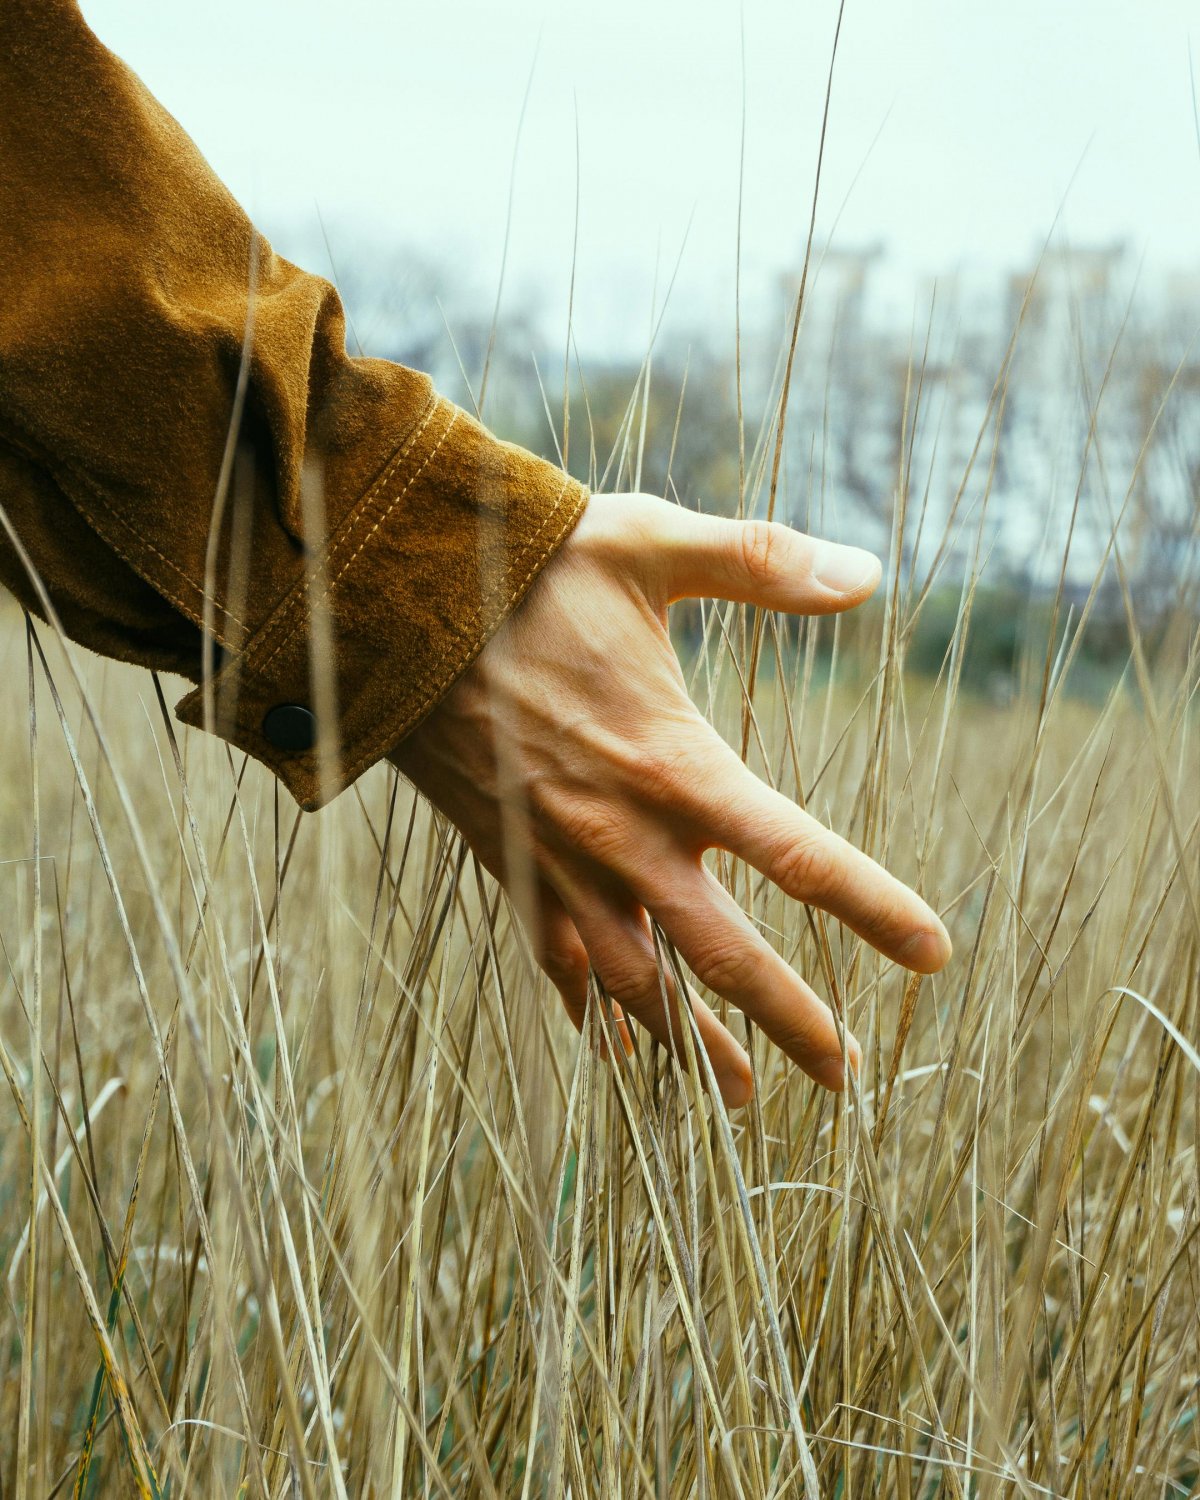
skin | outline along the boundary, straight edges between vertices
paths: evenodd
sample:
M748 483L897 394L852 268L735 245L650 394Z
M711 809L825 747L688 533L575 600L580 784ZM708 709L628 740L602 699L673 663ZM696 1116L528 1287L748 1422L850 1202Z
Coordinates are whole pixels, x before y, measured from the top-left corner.
M741 1010L809 1076L835 1091L845 1085L843 1046L830 1007L777 954L703 862L704 851L718 847L746 861L795 899L824 909L893 960L916 972L935 973L951 956L949 937L932 908L882 867L753 775L692 704L666 627L668 606L683 597L713 597L799 614L827 614L851 608L869 598L881 578L880 562L868 552L818 541L782 525L704 517L648 495L593 496L580 522L517 608L435 711L401 745L392 760L458 828L483 864L505 886L535 952L576 1027L584 1026L590 966L613 1001L622 1043L631 1051L630 1018L678 1055L684 1055L675 987L656 959L650 920L654 918L697 979ZM747 1053L690 987L687 996L725 1104L739 1108L752 1094ZM859 1044L845 1031L845 1056L857 1072Z

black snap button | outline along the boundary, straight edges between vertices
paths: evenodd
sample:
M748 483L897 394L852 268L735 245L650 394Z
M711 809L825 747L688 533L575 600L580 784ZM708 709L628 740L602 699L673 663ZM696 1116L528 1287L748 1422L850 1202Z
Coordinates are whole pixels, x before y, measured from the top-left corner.
M309 709L299 704L281 704L270 709L264 717L262 724L263 735L274 748L288 752L300 752L312 749L317 740L317 730L315 717Z

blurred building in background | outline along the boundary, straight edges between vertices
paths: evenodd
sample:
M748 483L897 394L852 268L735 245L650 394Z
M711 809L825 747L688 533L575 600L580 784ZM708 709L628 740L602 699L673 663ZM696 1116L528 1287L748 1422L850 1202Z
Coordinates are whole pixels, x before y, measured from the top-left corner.
M884 244L815 246L808 269L776 481L776 420L800 286L798 271L780 277L768 306L743 307L739 356L729 323L715 328L666 315L644 360L619 363L597 359L550 321L534 295L506 296L494 325L495 292L446 267L402 255L335 268L348 305L351 344L431 370L442 389L470 409L482 400L484 419L503 434L542 450L603 490L638 486L708 510L765 514L899 558L905 575L953 594L980 569L987 585L1033 601L1062 591L1077 610L1096 588L1095 614L1121 619L1118 558L1144 621L1169 608L1183 578L1200 564L1200 274L1143 275L1129 244L1119 241L1093 245L1050 245L1005 277L968 272L899 286Z
M949 570L977 555L988 557L991 571L1042 588L1055 586L1064 568L1068 594L1085 595L1095 578L1111 573L1114 536L1128 575L1157 597L1195 556L1200 493L1200 277L1179 275L1143 282L1125 242L1093 246L1052 247L999 285L948 279L914 291L909 325L872 312L871 280L887 264L878 246L817 258L806 298L789 414L789 448L794 468L807 463L822 496L814 511L828 531L862 536L883 549L902 520L907 564ZM782 303L794 304L799 284L790 276L782 284ZM805 484L790 486L794 519L796 497L805 494Z

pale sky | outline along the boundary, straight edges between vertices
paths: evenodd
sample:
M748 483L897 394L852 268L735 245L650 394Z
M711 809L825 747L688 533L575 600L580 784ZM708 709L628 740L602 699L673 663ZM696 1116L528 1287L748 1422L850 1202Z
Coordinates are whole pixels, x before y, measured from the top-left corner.
M744 47L746 128L742 271L749 300L798 256L807 224L824 87L838 8L828 0L602 0L587 6L543 0L464 0L420 5L361 0L84 0L84 12L103 40L128 60L189 131L262 228L286 250L317 239L316 204L342 257L362 241L418 245L494 283L502 244L518 115L531 69L534 73L517 166L509 276L516 295L531 289L555 313L565 302L574 220L578 115L581 199L578 310L580 340L644 342L656 265L666 277L690 227L676 296L683 308L731 321ZM884 239L901 267L942 272L958 267L1024 265L1062 207L1065 232L1079 243L1127 235L1152 266L1200 267L1200 169L1189 73L1189 39L1200 64L1200 15L1193 0L847 0L837 65L819 223L845 244Z

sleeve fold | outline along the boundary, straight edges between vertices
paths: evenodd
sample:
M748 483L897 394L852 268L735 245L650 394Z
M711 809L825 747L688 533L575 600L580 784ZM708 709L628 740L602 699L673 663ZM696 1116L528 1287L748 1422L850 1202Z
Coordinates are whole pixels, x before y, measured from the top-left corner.
M272 768L304 807L318 807L394 746L439 700L520 598L581 513L587 493L556 467L496 437L433 390L427 376L390 361L348 357L341 303L332 286L275 255L175 121L91 33L73 0L5 0L0 19L0 499L68 632L85 646L202 681L206 637L215 642L215 670L176 709L183 722L211 729ZM0 576L30 608L38 606L1 534Z

